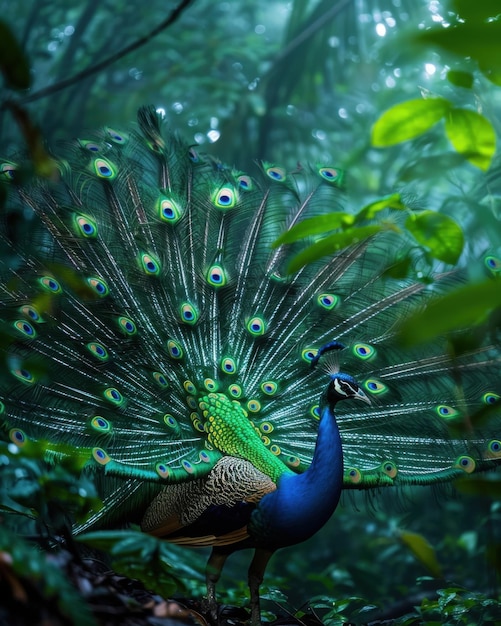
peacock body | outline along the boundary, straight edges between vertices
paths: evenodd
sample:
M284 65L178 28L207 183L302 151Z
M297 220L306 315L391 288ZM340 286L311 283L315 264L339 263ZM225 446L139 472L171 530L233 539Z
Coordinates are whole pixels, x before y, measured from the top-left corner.
M3 234L9 253L1 284L1 317L6 337L0 392L0 422L4 436L21 448L43 440L50 461L72 454L86 469L95 471L104 496L104 507L93 515L88 525L141 521L143 530L183 545L213 545L208 572L208 606L215 613L215 585L227 555L241 547L257 548L249 573L253 623L259 623L259 586L269 557L277 549L309 538L332 516L343 488L368 489L399 484L430 484L494 466L501 456L495 416L475 430L469 417L499 399L499 351L495 345L483 345L454 358L440 345L404 351L395 341L398 322L431 296L424 282L386 279L386 270L402 251L402 238L391 230L288 275L285 267L297 246L271 247L280 234L303 219L341 207L341 172L330 165L288 173L264 162L256 179L201 157L174 134L162 136L160 119L152 108L142 108L136 129L122 134L110 128L63 146L57 160L60 181L35 180L23 185L19 162L4 161L1 169L11 205L31 210L38 221L34 241L14 244ZM438 283L448 284L452 277L443 275Z

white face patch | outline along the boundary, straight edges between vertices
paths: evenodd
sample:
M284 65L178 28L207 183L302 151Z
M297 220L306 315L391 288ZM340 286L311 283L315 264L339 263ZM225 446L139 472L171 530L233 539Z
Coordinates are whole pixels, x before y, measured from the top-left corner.
M344 396L346 398L351 397L356 394L356 390L350 383L346 381L342 381L338 378L334 378L334 387L336 391L340 396Z

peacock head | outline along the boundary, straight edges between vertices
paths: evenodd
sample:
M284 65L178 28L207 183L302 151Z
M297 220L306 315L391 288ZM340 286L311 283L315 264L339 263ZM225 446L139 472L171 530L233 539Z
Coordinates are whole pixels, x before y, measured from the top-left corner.
M351 399L360 400L368 404L372 404L370 400L352 376L341 372L337 372L330 375L331 380L325 393L325 399L329 406L334 407L337 402L341 400Z

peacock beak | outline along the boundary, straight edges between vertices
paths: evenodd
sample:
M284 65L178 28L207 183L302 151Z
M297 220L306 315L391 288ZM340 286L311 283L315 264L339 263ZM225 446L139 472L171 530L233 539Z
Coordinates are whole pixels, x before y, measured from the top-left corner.
M370 398L366 395L364 391L362 391L359 387L358 391L351 397L354 399L362 401L370 405L372 403L371 402Z

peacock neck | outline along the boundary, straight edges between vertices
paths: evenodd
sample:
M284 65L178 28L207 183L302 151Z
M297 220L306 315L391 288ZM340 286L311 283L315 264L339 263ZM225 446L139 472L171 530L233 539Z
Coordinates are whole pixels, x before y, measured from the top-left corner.
M312 463L304 473L297 475L285 475L280 478L277 490L267 495L261 501L250 525L259 526L259 532L264 534L273 546L285 546L303 541L313 535L328 521L338 504L343 484L343 457L341 440L334 413L333 406L326 406L323 410L319 426L317 440Z

